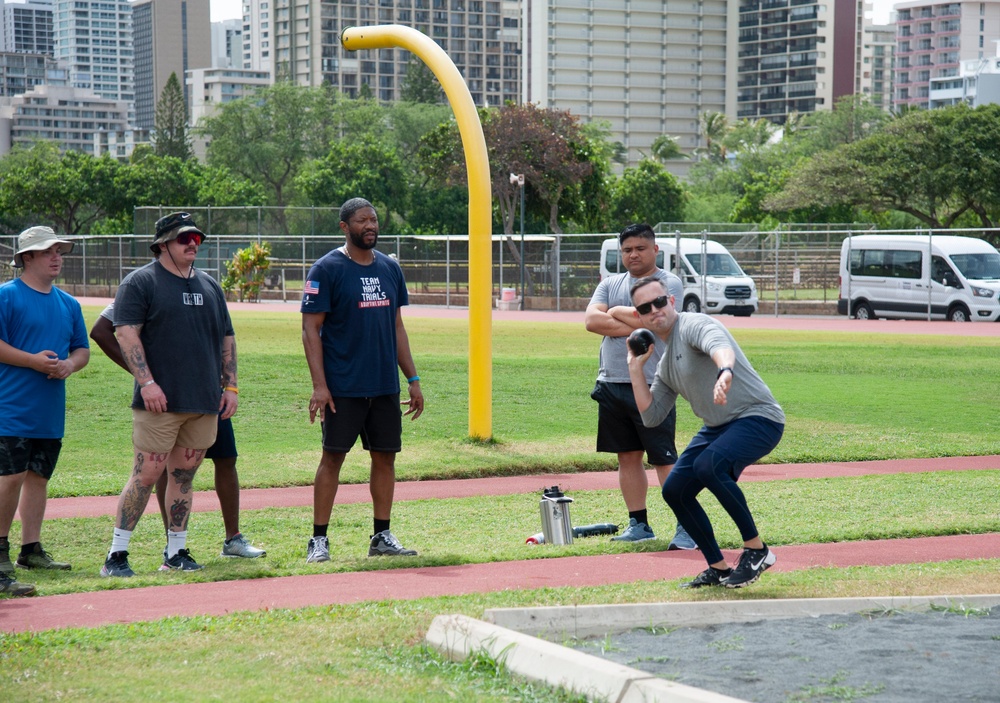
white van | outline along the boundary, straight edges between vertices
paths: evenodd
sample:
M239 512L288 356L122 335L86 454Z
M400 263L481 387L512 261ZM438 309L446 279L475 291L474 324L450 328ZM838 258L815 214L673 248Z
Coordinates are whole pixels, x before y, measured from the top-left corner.
M684 285L684 299L681 306L684 311L749 316L759 308L755 282L746 275L726 248L720 243L710 240L704 241L704 252L707 263L707 276L702 277L703 240L696 238L680 238L681 256L681 271L677 271L677 263L675 255L677 238L661 238L657 237L655 241L659 249L656 260L657 266L679 275ZM622 263L617 238L603 240L601 251L600 268L601 279L626 270Z
M838 313L847 314L850 300L850 316L860 319L892 318L911 319L928 319L928 310L931 319L997 321L1000 317L1000 253L986 241L971 237L943 235L863 235L846 238L843 243L840 260L840 292L838 302Z

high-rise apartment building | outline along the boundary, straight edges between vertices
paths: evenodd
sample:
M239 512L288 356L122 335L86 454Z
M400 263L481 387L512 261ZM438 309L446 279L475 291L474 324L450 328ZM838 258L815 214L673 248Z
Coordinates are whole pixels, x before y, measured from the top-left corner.
M570 112L587 122L600 121L610 123L612 138L624 144L630 165L648 155L654 139L664 134L678 138L678 145L688 152L704 144L698 117L707 110L734 116L736 109L735 92L726 88L736 83L737 4L722 0L523 0L523 53L525 57L523 101ZM687 162L677 161L670 170L685 171Z
M864 97L873 105L887 111L892 111L895 38L895 25L866 25L864 29L864 35L862 47L862 64L857 76L855 93Z
M244 23L242 19L229 19L211 24L212 68L228 68L239 69L243 68L243 27Z
M272 19L272 7L275 0L243 0L243 26L241 35L242 43L242 63L237 66L248 70L259 71L265 71L273 74L273 49L274 25Z
M895 94L894 105L897 109L904 106L927 108L931 106L930 97L932 79L959 78L962 62L987 58L995 54L995 43L1000 37L1000 0L959 0L950 2L911 1L896 4L896 39Z
M66 85L66 71L59 68L51 55L8 52L0 52L0 97L9 97L27 92L37 85L49 84L54 85Z
M188 109L190 125L196 126L204 117L212 115L228 102L250 96L258 90L271 84L270 72L249 70L234 68L211 68L209 69L195 69L187 72L186 81L190 98ZM193 133L192 143L195 154L203 159L207 152L207 140Z
M210 67L212 62L210 10L209 0L136 0L132 5L132 28L134 51L135 125L150 130L154 128L156 105L171 74L175 73L187 100L185 83L185 72L192 69Z
M2 33L0 33L0 51L53 55L53 5L52 0L0 0L0 9L2 9Z
M838 98L854 94L862 57L863 17L866 3L862 0L739 0L738 117L749 119L764 118L782 125L791 112L807 113L822 109L831 109Z
M244 67L271 71L274 80L292 80L302 85L317 86L328 83L353 98L365 92L382 101L398 100L411 52L396 48L347 52L341 47L340 34L345 27L396 23L412 27L430 37L446 51L466 80L475 104L499 106L506 100L518 101L520 95L519 0L246 0L244 7L245 20Z
M71 86L91 91L104 98L134 105L132 21L131 5L128 0L55 0L54 33L55 37L55 58L69 69Z
M93 154L95 149L95 136L101 132L123 132L128 130L128 103L98 96L89 90L65 86L39 85L26 93L3 100L0 104L0 156L19 144L27 148L38 139L57 143L62 151L77 151Z

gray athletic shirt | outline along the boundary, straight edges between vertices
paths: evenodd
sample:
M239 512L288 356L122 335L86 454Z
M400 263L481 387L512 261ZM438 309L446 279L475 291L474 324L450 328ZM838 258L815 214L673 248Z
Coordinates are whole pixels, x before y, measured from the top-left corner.
M658 425L674 406L678 394L689 402L695 415L709 427L715 427L743 417L761 416L784 425L785 417L782 409L724 325L710 316L700 313L679 313L678 318L667 340L664 354L656 368L656 375L651 387L652 403L642 414L643 425L650 427ZM735 353L733 377L726 405L716 405L712 397L719 369L710 356L716 349L730 347Z
M627 337L612 337L604 336L600 350L600 364L597 381L631 384L627 363ZM611 276L601 281L595 290L589 305L603 305L610 309L617 306L632 306L630 292L632 285L639 280L626 272ZM652 276L666 283L669 293L675 297L675 307L679 309L683 299L683 285L680 279L674 274L657 268ZM647 383L652 383L656 366L665 344L657 337L654 351L651 357L652 363L648 359L645 369Z

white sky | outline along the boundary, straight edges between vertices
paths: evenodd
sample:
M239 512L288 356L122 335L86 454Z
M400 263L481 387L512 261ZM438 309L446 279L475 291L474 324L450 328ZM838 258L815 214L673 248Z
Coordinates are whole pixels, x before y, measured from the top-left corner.
M875 24L889 24L889 16L894 4L901 0L873 0L873 20ZM214 3L221 3L223 0L212 0L214 8Z
M242 18L242 0L210 0L210 20L216 22L228 19Z
M225 19L242 18L242 0L211 0L211 21L220 21ZM873 19L876 24L887 24L893 4L900 0L873 0Z

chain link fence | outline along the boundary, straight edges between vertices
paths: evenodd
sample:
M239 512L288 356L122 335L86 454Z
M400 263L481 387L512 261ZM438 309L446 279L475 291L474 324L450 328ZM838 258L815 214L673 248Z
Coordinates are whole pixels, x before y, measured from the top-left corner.
M655 228L659 237L681 236L712 239L725 246L758 287L759 315L793 311L796 303L813 305L802 312L834 312L838 295L839 253L845 236L875 233L871 225L784 225L774 230L761 230L757 226L709 223L658 223ZM221 282L227 272L226 265L238 251L254 242L271 244L270 268L261 291L261 300L298 301L311 263L344 242L337 211L327 208L252 208L187 208L208 238L200 250L197 266ZM584 310L600 278L601 242L618 235L614 232L582 235L492 235L492 293L497 302L543 310ZM465 307L469 302L468 234L426 236L381 234L377 249L397 259L404 271L412 303ZM155 220L179 208L138 208L135 217L136 234L76 237L76 250L66 258L58 285L76 296L112 297L122 277L149 262ZM16 275L10 266L17 236L0 239L0 281ZM960 234L998 240L1000 230L938 230L933 234ZM892 233L927 234L929 230L905 230Z

